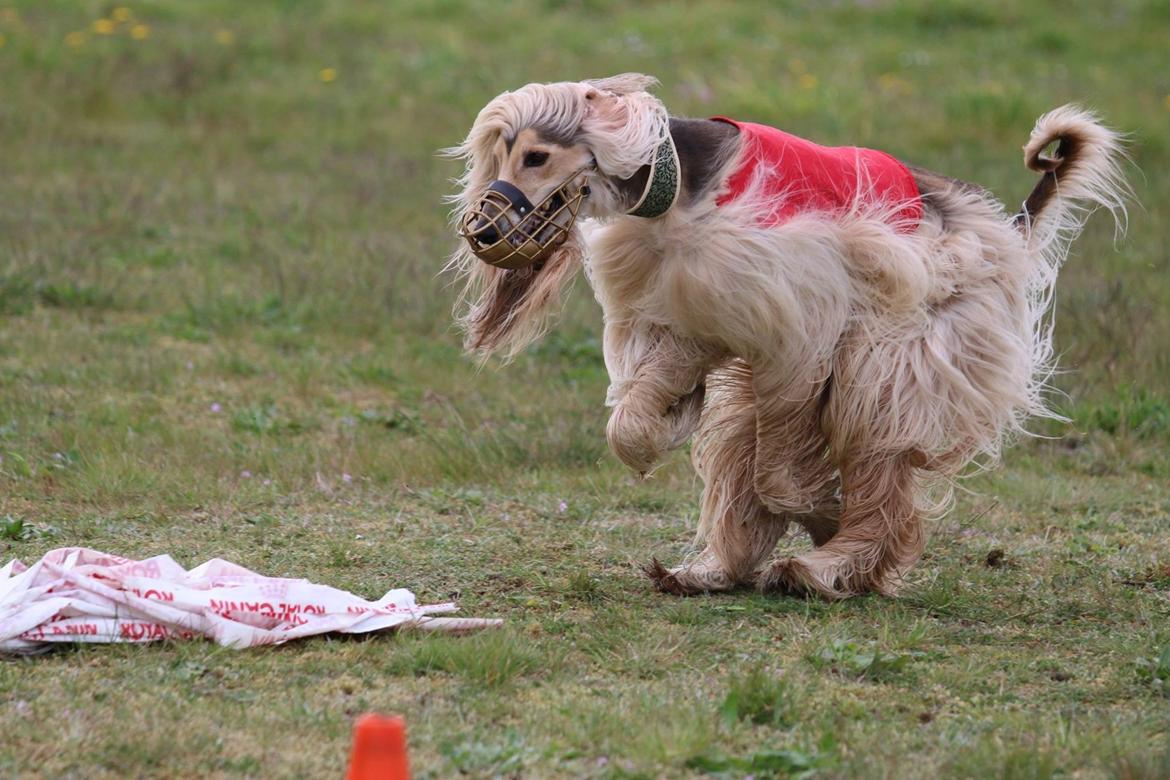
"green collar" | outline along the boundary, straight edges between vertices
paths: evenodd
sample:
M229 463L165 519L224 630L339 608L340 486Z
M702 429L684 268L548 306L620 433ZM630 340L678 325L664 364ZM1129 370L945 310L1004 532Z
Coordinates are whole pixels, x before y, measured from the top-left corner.
M651 170L645 189L636 204L626 214L643 218L655 218L664 215L677 201L681 187L680 166L677 150L672 138L668 133L666 138L656 149L654 159L651 163Z

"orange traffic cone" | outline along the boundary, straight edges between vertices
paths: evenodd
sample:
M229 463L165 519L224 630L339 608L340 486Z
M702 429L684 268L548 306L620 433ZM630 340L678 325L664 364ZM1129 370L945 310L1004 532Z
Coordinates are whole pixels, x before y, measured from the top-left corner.
M345 780L410 780L410 773L406 747L405 722L401 717L367 713L356 721L350 766Z

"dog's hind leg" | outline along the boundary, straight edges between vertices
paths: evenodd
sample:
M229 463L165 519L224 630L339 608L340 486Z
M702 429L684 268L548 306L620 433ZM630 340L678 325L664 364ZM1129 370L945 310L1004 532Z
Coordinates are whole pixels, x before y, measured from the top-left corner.
M912 455L895 456L872 454L867 457L858 457L842 468L842 510L839 530L821 547L803 555L774 561L760 576L758 584L762 591L798 594L817 594L831 600L873 591L892 595L902 576L921 556L924 540L917 500L916 467L920 465Z
M828 443L821 426L821 414L828 385L825 379L829 369L809 366L795 377L789 372L765 367L754 372L752 384L757 406L756 451L753 484L762 501L772 511L778 513L825 515L829 499L835 492L836 467L827 456ZM815 541L832 535L818 519L810 517L810 523L817 526L817 531L809 530Z
M787 517L771 513L761 502L753 487L756 423L755 406L747 367L738 362L712 372L708 380L708 399L693 451L694 466L705 482L696 546L705 545L703 551L691 561L669 570L655 561L645 570L661 590L680 595L725 590L754 582L758 566L772 551L787 527Z
M833 479L826 488L822 495L815 503L812 511L791 515L791 519L801 525L806 530L815 548L823 546L837 534L840 524L841 504L839 479Z

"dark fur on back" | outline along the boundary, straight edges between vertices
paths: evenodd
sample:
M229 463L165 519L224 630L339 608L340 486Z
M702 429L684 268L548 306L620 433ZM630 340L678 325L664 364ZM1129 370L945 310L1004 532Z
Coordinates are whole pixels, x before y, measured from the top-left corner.
M913 175L925 208L938 213L946 224L952 216L953 202L947 195L957 191L985 194L986 190L979 185L916 166L904 163Z
M740 131L734 126L726 122L704 119L670 118L670 130L679 155L683 176L684 199L693 200L704 195L713 187L718 185L717 176L738 148L737 139Z
M672 118L670 120L670 132L679 156L682 178L681 203L690 203L706 194L719 183L718 174L738 149L737 141L738 129L728 123L703 119ZM651 167L646 164L634 176L617 183L626 203L632 206L644 191Z

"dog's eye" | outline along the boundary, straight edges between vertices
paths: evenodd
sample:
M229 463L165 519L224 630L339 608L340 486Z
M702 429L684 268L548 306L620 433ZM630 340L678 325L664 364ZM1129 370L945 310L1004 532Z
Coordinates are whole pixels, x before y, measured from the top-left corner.
M525 154L523 162L524 166L530 168L542 166L547 160L550 155L546 152L529 152Z

